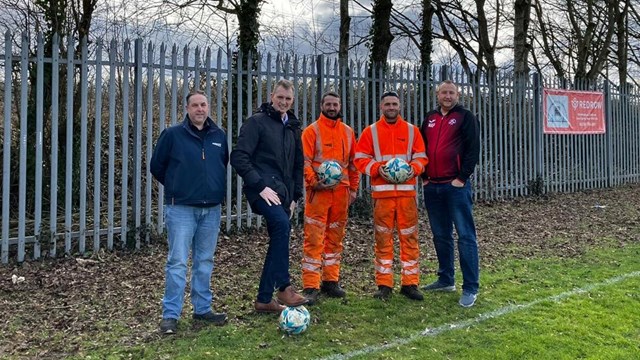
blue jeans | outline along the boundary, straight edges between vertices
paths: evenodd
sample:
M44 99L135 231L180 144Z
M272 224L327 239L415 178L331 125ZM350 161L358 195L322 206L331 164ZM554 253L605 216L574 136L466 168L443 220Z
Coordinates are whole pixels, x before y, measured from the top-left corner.
M194 314L203 314L211 311L212 293L210 287L212 273L214 266L214 256L220 227L221 211L221 206L207 207L197 207L181 205L165 205L165 224L168 234L169 249L165 272L166 276L165 291L163 301L163 319L179 319L181 314L186 284L187 264L190 249L192 254L191 281L191 302L193 306Z
M448 183L429 183L424 186L424 199L433 236L433 240L439 264L438 274L440 282L446 285L455 285L454 270L454 264L455 256L454 251L453 228L454 224L458 237L458 250L463 280L462 290L476 295L479 287L479 261L476 231L472 211L473 202L470 180L462 187L458 188Z
M289 264L289 244L291 228L288 211L288 206L280 205L269 205L261 198L255 201L254 206L265 218L270 239L259 285L257 301L261 303L270 303L275 289L290 283Z

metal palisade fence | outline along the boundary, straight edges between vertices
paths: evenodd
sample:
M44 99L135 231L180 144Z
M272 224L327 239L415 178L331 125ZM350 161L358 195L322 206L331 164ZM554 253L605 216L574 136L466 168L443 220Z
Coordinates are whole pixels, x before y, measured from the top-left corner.
M295 83L294 111L306 127L318 117L320 94L327 90L337 91L342 97L344 121L359 135L364 128L379 118L378 98L382 91L395 90L401 95L403 117L419 127L427 112L436 105L435 87L442 79L453 79L461 89L461 103L478 116L481 132L481 157L473 179L476 199L494 200L552 192L568 192L640 181L640 94L633 90L620 91L607 83L563 86L603 91L605 95L607 133L600 135L548 135L542 133L542 87L563 87L536 74L523 80L506 71L493 74L467 74L445 67L425 69L412 65L388 65L372 68L359 61L340 67L336 58L320 56L268 55L247 57L218 50L148 44L142 41L76 43L71 37L44 39L41 33L35 39L6 32L0 62L0 106L3 110L2 135L2 199L1 262L89 252L126 246L139 247L163 227L163 189L149 174L149 162L155 141L162 130L183 120L185 95L192 89L203 89L210 99L211 117L226 130L231 147L245 118L269 98L270 90L277 80L285 77ZM242 182L229 165L227 172L227 190L223 213L224 229L259 226L262 219L252 214L241 193Z

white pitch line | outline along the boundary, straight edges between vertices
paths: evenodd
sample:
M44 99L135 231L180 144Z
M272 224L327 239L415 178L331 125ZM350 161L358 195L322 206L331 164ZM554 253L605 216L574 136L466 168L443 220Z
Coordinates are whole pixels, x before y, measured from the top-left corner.
M593 284L545 298L536 300L525 304L517 305L511 305L483 314L481 314L474 318L454 323L442 325L435 328L428 328L409 337L397 339L384 344L370 346L354 351L343 354L338 354L322 358L320 360L343 360L352 358L356 356L369 354L410 343L422 337L432 337L448 331L466 328L478 323L512 313L521 310L526 309L544 302L558 302L574 295L589 292L598 288L618 283L626 279L640 276L640 271L636 271L608 279L602 282Z

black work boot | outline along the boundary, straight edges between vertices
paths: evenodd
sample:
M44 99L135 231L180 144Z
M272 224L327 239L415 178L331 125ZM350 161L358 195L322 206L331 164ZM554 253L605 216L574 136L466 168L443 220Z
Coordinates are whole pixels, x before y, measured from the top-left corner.
M313 305L317 303L320 292L318 289L312 288L306 288L302 290L302 295L308 300L307 304L309 305Z
M193 314L193 319L196 320L204 321L219 326L223 325L227 322L228 318L226 313L215 313L211 311L208 312L203 314Z
M378 291L375 292L373 296L374 298L382 300L389 300L392 294L392 288L387 286L381 285L378 286Z
M329 297L336 298L343 298L346 296L346 292L342 289L337 281L323 281L321 287L321 291Z
M424 300L422 293L418 290L417 285L405 285L401 287L401 289L400 293L410 299L420 301Z
M162 320L160 324L160 330L161 334L166 335L172 335L177 333L177 319L165 318L167 319L162 319Z

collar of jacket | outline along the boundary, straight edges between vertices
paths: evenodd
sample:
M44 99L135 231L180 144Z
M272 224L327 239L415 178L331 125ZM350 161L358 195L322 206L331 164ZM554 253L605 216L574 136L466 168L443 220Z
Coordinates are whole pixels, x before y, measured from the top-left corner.
M384 116L382 114L378 122L380 127L381 126L391 129L398 127L401 122L407 122L399 115L398 114L397 118L396 122L392 124L387 122L385 117Z
M329 127L336 127L341 120L341 116L340 116L336 119L335 120L328 117L323 113L321 112L319 117L318 120L321 123Z
M458 103L452 107L447 113L448 114L464 109L464 107L460 104ZM436 109L440 114L442 114L442 110L440 105L438 105Z
M274 109L271 103L264 103L258 108L257 113L263 113L269 117L282 123L282 119L280 113ZM296 127L300 127L301 123L291 110L287 110L288 119L287 126Z
M197 137L198 137L198 135L194 133L190 126L190 120L187 113L187 115L185 115L185 118L182 123L183 128L184 128L191 134ZM209 131L206 133L210 133L214 131L217 131L219 128L215 122L209 117L205 120L205 121L208 126L209 126Z

